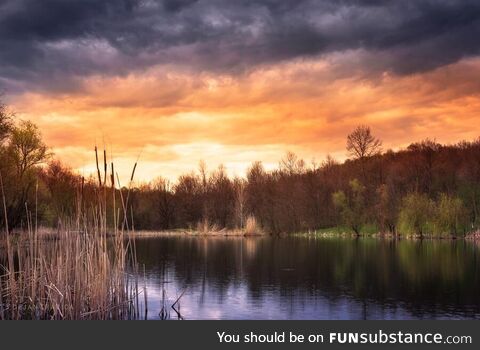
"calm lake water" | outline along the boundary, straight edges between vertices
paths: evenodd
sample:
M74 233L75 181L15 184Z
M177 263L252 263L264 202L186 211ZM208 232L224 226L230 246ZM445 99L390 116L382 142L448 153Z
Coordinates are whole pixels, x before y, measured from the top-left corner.
M158 319L163 300L172 319L179 317L170 307L183 291L179 306L181 316L185 319L430 319L480 319L480 250L478 245L463 241L403 241L395 242L390 240L292 237L280 238L244 238L167 236L151 238L139 238L136 243L139 263L145 265L148 296L148 319Z

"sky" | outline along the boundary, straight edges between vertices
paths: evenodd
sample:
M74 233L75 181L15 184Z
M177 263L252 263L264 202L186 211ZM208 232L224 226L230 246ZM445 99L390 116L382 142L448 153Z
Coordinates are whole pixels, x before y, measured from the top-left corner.
M341 161L346 158L346 136L358 125L368 125L383 142L383 149L398 149L426 138L445 143L476 139L480 133L480 2L476 0L363 0L238 0L0 0L0 88L4 100L19 118L34 121L57 158L84 173L92 171L94 164L93 146L106 147L123 175L127 176L139 156L137 181L149 181L159 176L173 179L196 168L202 159L211 171L223 163L230 174L242 176L253 161L262 161L267 169L275 167L287 151L295 152L307 162L321 162L328 154Z

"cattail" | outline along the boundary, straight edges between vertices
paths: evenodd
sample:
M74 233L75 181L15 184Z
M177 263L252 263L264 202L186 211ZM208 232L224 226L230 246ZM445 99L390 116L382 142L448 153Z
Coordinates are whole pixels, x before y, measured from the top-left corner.
M107 165L106 154L106 150L105 147L103 151L104 167L104 182L103 180L104 185L106 185L107 173Z
M111 184L112 188L115 188L115 184L114 169L114 164L115 163L111 162L111 174L110 176L111 180Z
M96 162L97 172L99 184L100 188L102 186L101 175L99 166L98 151L97 146L95 146L95 152Z
M135 172L136 171L137 163L137 161L134 165L131 176L130 181L131 182L133 181Z

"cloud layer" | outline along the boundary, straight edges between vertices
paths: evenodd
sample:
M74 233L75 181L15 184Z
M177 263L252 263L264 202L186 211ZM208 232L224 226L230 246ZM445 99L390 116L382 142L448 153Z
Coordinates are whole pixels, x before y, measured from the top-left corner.
M353 0L300 0L296 1L264 0L225 1L221 0L60 0L0 0L0 7L0 83L11 90L34 87L65 90L79 87L78 79L94 74L119 75L161 64L175 64L194 71L212 71L233 74L238 74L265 64L272 64L291 59L324 55L351 50L364 50L369 58L358 63L371 73L389 71L399 74L409 74L433 69L479 53L480 21L480 3L475 0L454 1L450 0L357 1Z

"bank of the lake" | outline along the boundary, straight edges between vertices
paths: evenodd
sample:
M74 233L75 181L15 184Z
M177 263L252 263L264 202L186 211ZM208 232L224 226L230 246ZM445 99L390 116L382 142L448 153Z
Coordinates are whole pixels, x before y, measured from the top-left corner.
M333 228L305 231L306 232L286 233L282 232L278 233L270 233L263 231L256 231L250 232L240 229L224 229L203 231L188 229L165 230L155 231L136 231L131 234L135 237L151 237L174 236L188 236L211 237L269 237L285 237L289 236L304 237L339 238L368 238L385 239L432 240L480 240L480 232L476 232L460 235L449 235L427 234L422 235L404 234L399 233L395 234L383 232L374 231L366 233L355 234L347 229L337 227Z

